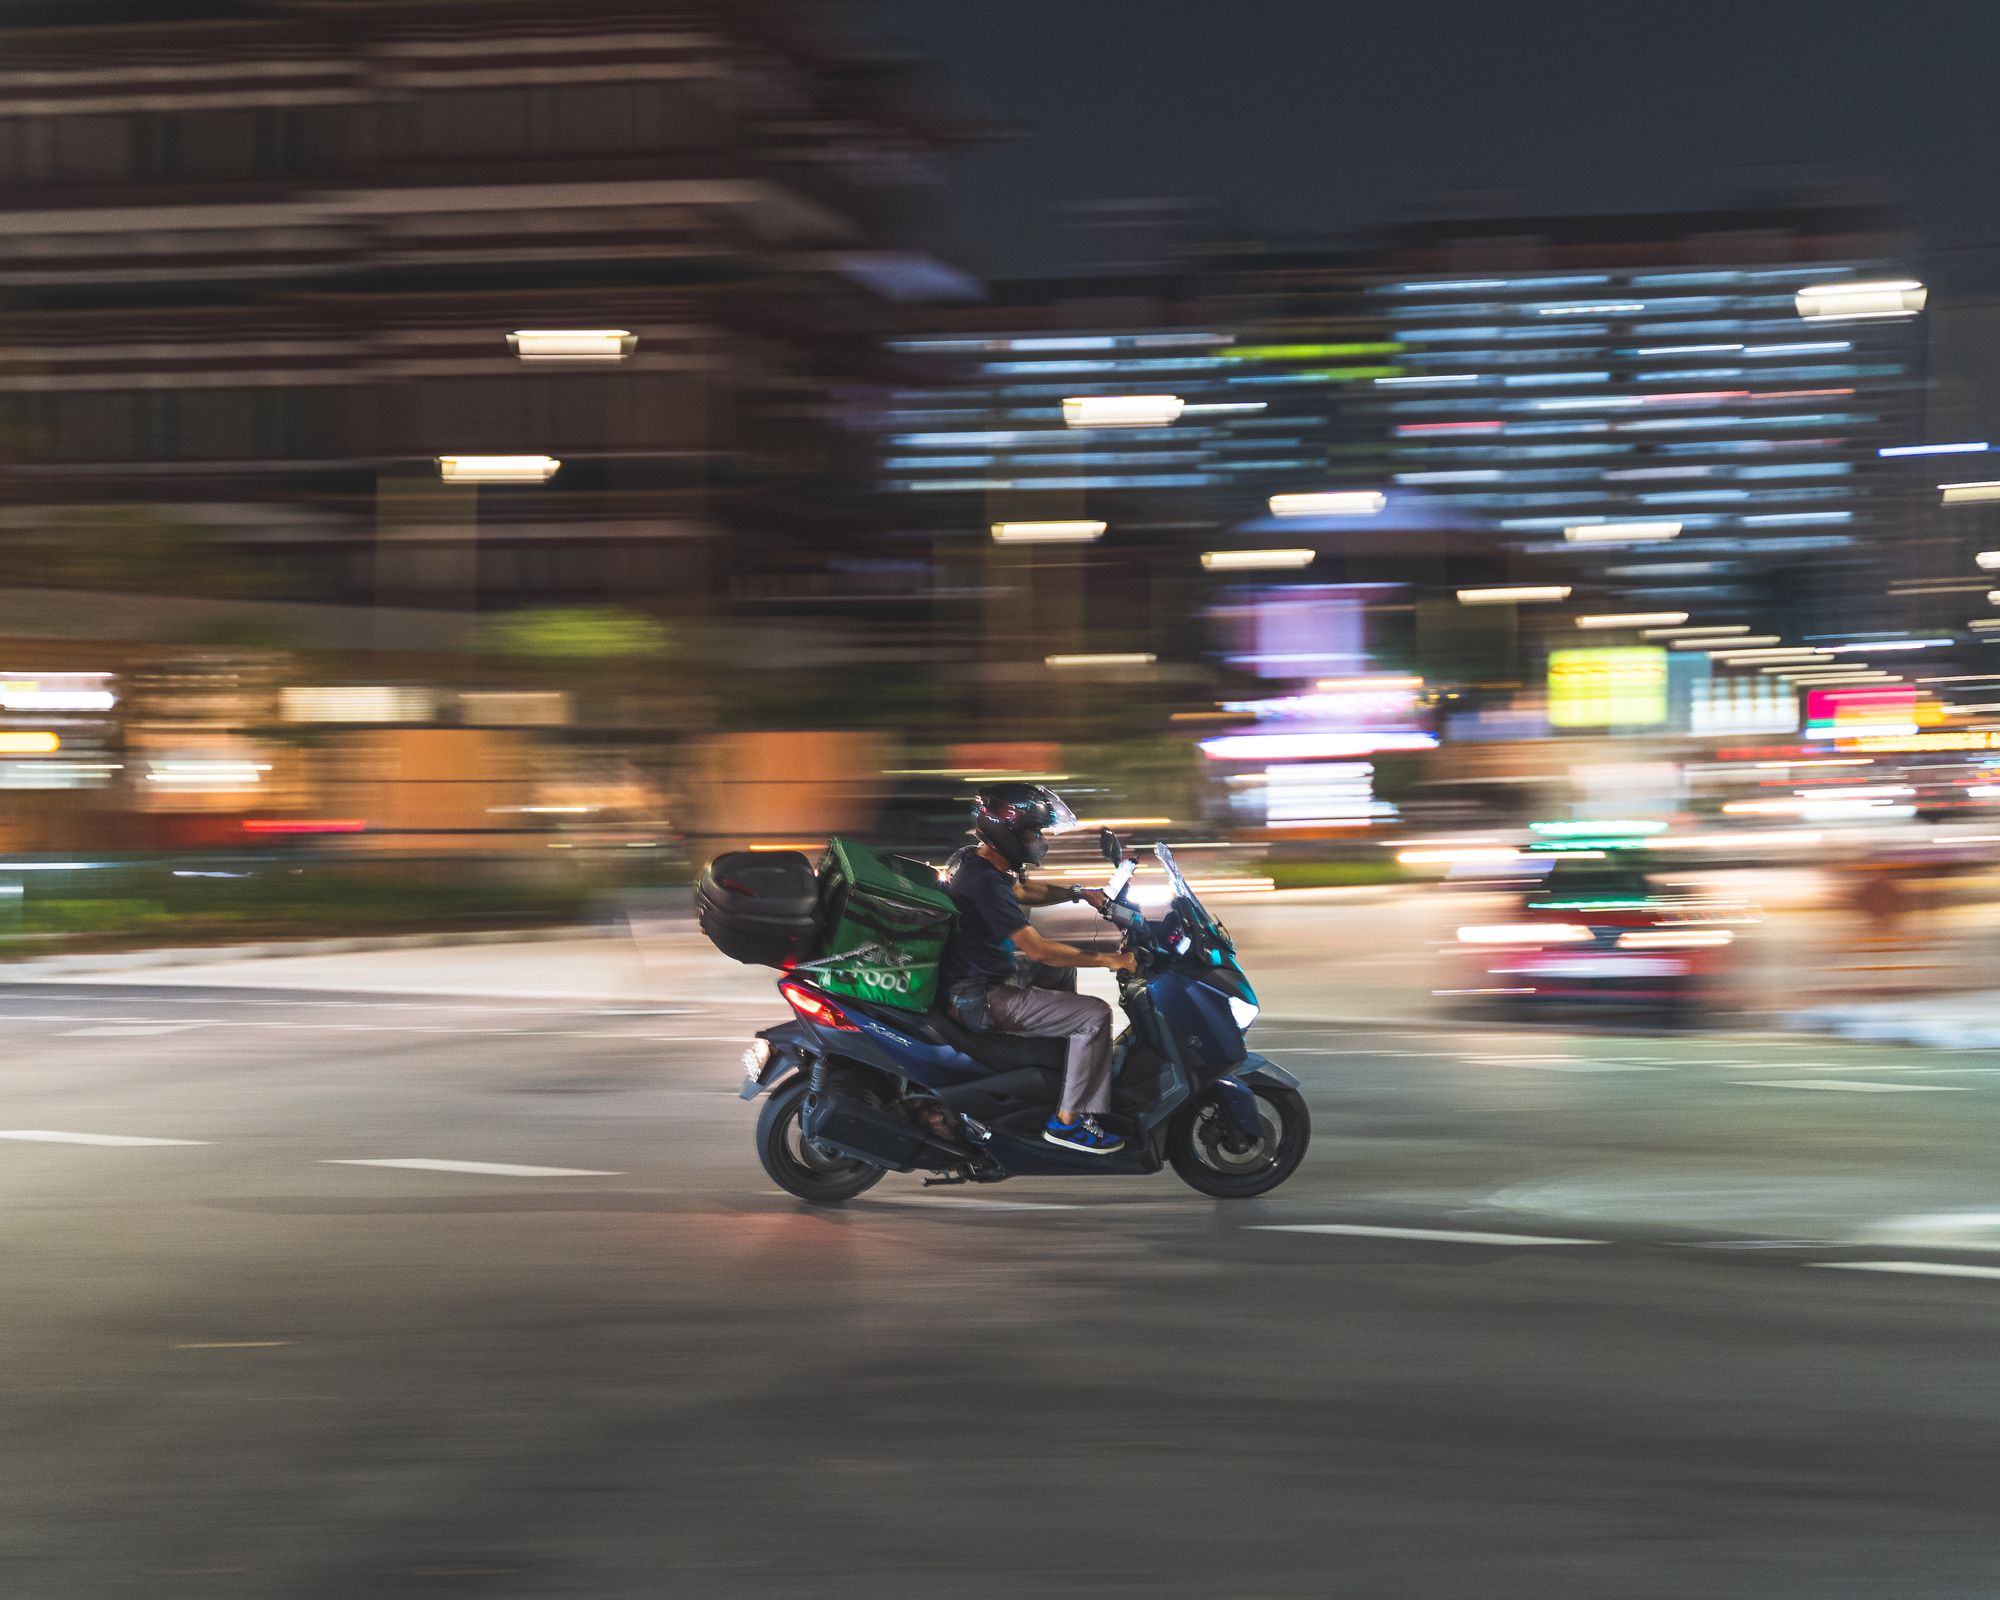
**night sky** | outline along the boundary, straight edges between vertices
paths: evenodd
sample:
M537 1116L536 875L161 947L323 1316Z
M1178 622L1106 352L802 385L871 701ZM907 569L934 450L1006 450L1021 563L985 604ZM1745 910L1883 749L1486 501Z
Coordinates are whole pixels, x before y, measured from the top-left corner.
M993 275L1059 272L1088 260L1093 247L1065 207L1116 198L1203 197L1229 229L1281 244L1415 217L1710 207L1808 185L1860 185L1860 197L1901 200L1928 244L1949 249L2000 243L1999 7L1990 0L1732 0L883 0L851 0L846 9L874 40L902 45L936 63L932 90L943 103L1017 129L1020 136L960 154L929 241L966 265Z

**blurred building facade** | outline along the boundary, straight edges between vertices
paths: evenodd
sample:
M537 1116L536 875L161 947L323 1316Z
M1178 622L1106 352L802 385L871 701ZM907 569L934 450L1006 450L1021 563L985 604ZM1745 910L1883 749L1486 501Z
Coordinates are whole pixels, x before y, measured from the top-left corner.
M867 477L840 408L870 378L885 304L925 287L926 264L890 247L910 193L931 176L939 136L912 114L897 70L847 56L813 33L808 8L775 0L582 0L556 8L514 0L367 0L139 7L83 1L0 13L0 521L17 579L44 585L445 608L616 596L664 611L695 606L856 527ZM637 336L624 360L524 362L508 346L512 330L619 329ZM439 483L437 456L545 454L563 463L548 482L481 488Z
M1860 585L1877 593L1900 574L1913 509L1877 450L1909 441L1923 414L1924 326L1915 318L1814 323L1802 319L1794 297L1806 286L1910 277L1913 242L1880 210L1783 204L1698 214L1506 219L1411 226L1389 239L1371 295L1395 344L1398 371L1373 385L1391 481L1473 508L1514 553L1524 581L1567 583L1641 610L1688 610L1722 622L1751 613L1807 631L1829 627Z

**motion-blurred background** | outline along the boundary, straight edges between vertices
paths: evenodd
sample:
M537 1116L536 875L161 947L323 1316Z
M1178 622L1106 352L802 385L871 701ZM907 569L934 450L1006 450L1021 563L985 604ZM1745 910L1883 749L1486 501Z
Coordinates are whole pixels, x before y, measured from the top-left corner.
M1414 1007L1603 999L1722 1016L1815 993L1976 986L2000 915L2000 666L1994 665L2000 272L1963 191L1916 177L1980 96L1878 142L1917 85L1809 73L1860 9L1678 30L1623 126L1617 65L1663 27L1551 3L1538 28L1271 5L1202 66L1194 8L1022 6L1008 19L936 7L734 0L68 0L0 8L0 952L329 932L567 923L673 905L706 854L849 834L943 857L980 782L1033 774L1134 838L1172 838L1236 925L1300 986L1357 984ZM1934 38L1935 57L1884 44L1887 78L1980 56ZM1705 61L1723 77L1665 96L1666 67ZM1747 122L1724 91L1743 75L1765 82Z

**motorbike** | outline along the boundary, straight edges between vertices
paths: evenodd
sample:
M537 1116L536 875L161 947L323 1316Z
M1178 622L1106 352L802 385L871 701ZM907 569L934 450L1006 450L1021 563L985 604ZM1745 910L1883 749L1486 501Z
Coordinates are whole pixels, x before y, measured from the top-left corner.
M1094 1154L1052 1144L1041 1137L1061 1092L1067 1041L969 1030L941 1010L921 1014L829 993L813 985L810 964L793 968L777 984L794 1020L760 1031L744 1056L743 1100L765 1098L755 1134L761 1164L779 1187L808 1202L835 1204L856 1197L892 1173L925 1172L927 1186L985 1184L1023 1176L1140 1176L1168 1167L1195 1190L1219 1198L1249 1198L1270 1192L1292 1175L1307 1152L1311 1121L1296 1077L1246 1047L1258 1005L1226 928L1204 908L1164 842L1151 848L1172 889L1166 914L1150 921L1131 901L1139 860L1106 828L1099 843L1112 868L1104 914L1137 958L1136 971L1118 977L1126 1025L1113 1042L1112 1109L1098 1120L1126 1141L1116 1153Z

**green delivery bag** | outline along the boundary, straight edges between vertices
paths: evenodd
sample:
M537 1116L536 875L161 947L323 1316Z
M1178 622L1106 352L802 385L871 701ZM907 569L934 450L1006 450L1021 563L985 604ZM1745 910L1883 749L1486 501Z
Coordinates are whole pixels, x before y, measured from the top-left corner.
M826 992L916 1011L930 1010L937 998L939 961L956 916L952 902L941 888L935 871L926 864L835 838L819 863L821 921L828 933L817 958L801 965Z

